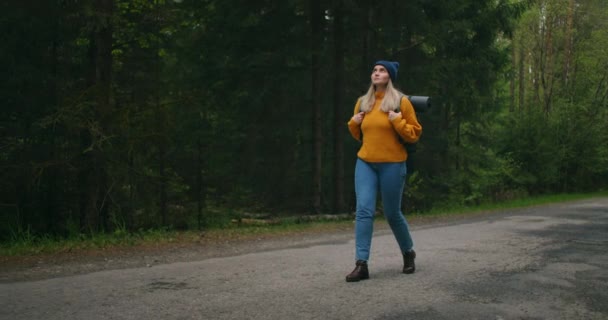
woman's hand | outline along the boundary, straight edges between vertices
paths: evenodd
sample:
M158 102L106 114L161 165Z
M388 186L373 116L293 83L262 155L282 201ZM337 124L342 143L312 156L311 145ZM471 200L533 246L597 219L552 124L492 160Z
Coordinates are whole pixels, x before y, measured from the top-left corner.
M391 111L388 112L388 117L390 121L391 121L400 116L401 114L401 112L395 112L391 110Z
M353 121L358 124L361 124L365 115L365 112L360 112L356 114L355 114L352 118Z

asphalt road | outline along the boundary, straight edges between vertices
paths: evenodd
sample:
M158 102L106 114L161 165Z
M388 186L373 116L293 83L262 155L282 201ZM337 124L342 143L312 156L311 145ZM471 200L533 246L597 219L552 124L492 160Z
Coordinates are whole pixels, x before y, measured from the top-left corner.
M322 235L312 244L286 243L285 247L271 250L262 249L227 257L207 258L196 261L165 264L148 267L104 271L42 280L0 283L0 319L317 319L608 319L608 197L589 200L507 211L441 224L413 226L413 236L418 254L416 274L410 275L400 274L402 263L395 240L389 230L379 230L374 235L370 268L371 279L357 283L346 283L343 277L353 269L353 236Z

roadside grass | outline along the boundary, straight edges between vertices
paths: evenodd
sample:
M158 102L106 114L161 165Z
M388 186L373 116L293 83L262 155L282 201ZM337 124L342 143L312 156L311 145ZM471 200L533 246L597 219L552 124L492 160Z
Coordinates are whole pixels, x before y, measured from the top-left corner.
M230 227L210 228L202 231L196 230L180 231L168 228L151 229L128 232L122 229L109 233L81 234L70 236L66 238L33 235L27 230L14 235L11 240L0 244L0 256L25 256L83 252L99 250L109 250L128 247L167 247L198 243L202 244L263 238L302 233L333 231L347 228L352 223L351 219L347 220L324 220L309 222L300 220L296 218L286 218L279 222L242 225L236 224Z
M438 207L423 213L413 213L414 216L423 216L427 217L434 216L471 215L481 213L508 209L523 208L542 205L588 199L598 197L603 197L608 196L608 190L596 191L598 192L588 193L556 194L522 198L496 203L484 203L474 206L455 205L453 206Z
M0 256L26 256L81 252L119 248L145 246L153 246L158 247L185 244L222 242L274 237L293 234L345 230L352 230L353 222L353 215L346 215L339 219L323 219L311 221L305 220L298 217L288 217L270 221L256 220L246 223L238 222L228 226L211 227L203 231L194 230L182 231L164 228L141 230L130 232L121 227L110 233L82 234L73 235L66 238L33 235L28 229L13 233L11 240L0 243ZM452 206L434 209L428 212L407 214L408 221L414 224L418 221L445 217L478 215L494 211L518 208L608 196L608 190L599 192L580 194L560 194L525 198L499 203L489 203L476 206Z

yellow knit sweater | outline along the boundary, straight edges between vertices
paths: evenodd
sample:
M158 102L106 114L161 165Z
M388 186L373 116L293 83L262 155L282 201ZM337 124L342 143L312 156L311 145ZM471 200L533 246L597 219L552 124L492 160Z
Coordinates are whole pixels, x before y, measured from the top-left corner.
M412 143L418 141L422 131L422 127L418 121L411 102L407 99L403 98L400 105L401 115L391 121L388 117L388 113L381 111L380 106L384 97L384 92L376 92L374 105L371 111L366 113L361 124L358 124L351 119L348 123L348 127L351 134L355 139L361 141L361 133L363 133L363 143L357 155L363 160L369 162L401 162L406 160L408 156L406 151L399 138L399 136L406 142ZM360 109L361 98L354 108L354 114L358 113Z

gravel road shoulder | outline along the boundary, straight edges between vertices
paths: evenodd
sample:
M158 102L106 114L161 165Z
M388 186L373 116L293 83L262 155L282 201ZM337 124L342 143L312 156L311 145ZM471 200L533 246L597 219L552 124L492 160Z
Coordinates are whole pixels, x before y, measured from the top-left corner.
M353 224L345 223L331 228L314 229L286 234L254 235L237 238L210 239L202 235L200 239L161 244L154 244L68 252L12 257L0 256L0 283L38 280L110 270L147 267L178 262L198 261L212 258L232 256L248 253L344 242L353 240ZM513 209L505 211L481 212L437 217L407 216L410 226L413 230L482 219L494 219L523 209ZM383 219L375 222L375 234L391 232Z

